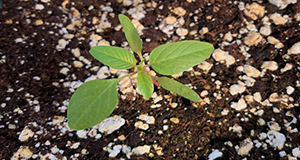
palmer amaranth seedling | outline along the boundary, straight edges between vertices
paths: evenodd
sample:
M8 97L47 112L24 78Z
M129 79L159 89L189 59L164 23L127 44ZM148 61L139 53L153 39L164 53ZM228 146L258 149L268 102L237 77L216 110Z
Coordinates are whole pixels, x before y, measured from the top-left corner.
M91 53L93 57L110 67L116 69L129 69L135 67L135 71L120 78L100 80L100 79L89 81L80 86L73 95L70 100L67 112L68 124L70 128L77 130L89 128L99 123L110 115L118 104L117 85L119 81L126 77L137 74L137 87L141 94L147 99L151 97L155 85L161 86L165 89L175 93L195 102L201 101L199 95L194 91L188 87L174 80L167 77L159 77L150 75L147 69L149 67L161 75L174 75L186 70L202 62L212 54L214 47L210 44L206 42L202 42L193 40L189 40L164 44L154 49L150 54L148 63L142 56L142 42L137 31L129 18L124 15L120 14L119 19L124 31L127 40L132 51L138 55L139 61L135 58L133 53L126 49L112 46L96 46L91 48L89 52Z

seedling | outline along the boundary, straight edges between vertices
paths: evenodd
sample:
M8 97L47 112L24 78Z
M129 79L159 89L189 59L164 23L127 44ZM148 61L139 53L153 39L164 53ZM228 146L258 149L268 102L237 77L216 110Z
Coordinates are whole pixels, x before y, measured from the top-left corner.
M189 40L178 42L173 42L161 45L154 49L150 54L148 63L142 56L142 42L137 31L129 18L121 14L118 16L127 40L132 51L138 55L139 61L135 58L133 53L126 49L112 46L98 46L92 47L89 51L93 57L110 67L116 69L130 69L134 67L135 71L123 77L112 79L100 79L89 81L81 85L71 97L67 111L68 124L70 128L77 130L85 129L93 126L101 122L111 114L117 105L118 101L117 85L119 81L134 74L137 74L137 87L140 92L146 99L150 98L154 90L154 84L188 99L195 102L200 102L200 97L196 92L183 84L167 77L163 77L151 76L146 68L151 66L153 70L162 75L173 75L184 71L202 62L211 55L214 49L212 45L206 42L202 42L193 40Z

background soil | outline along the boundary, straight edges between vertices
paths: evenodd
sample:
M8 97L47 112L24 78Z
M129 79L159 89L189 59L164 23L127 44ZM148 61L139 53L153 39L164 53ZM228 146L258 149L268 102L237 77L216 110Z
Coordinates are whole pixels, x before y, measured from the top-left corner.
M148 53L158 45L173 41L195 39L212 43L216 49L221 47L236 59L236 62L228 67L223 63L219 63L212 57L206 61L213 65L210 71L206 72L198 67L194 67L194 71L200 72L200 76L195 76L193 72L185 72L177 80L185 84L191 84L196 87L195 91L200 94L204 90L208 90L209 104L193 104L188 100L162 89L155 88L155 92L164 98L159 102L160 108L151 108L154 99L147 101L143 99L141 95L127 94L125 99L120 97L119 106L112 115L120 115L126 120L126 124L112 134L97 139L93 137L80 138L76 135L76 131L62 131L67 122L65 109L68 101L73 94L64 82L83 81L97 72L90 69L96 66L104 66L89 54L91 35L96 33L112 45L113 40L115 46L122 46L125 39L123 32L114 29L119 23L116 15L133 8L132 5L126 6L116 0L101 1L89 0L84 1L72 0L63 2L58 0L40 1L3 0L3 6L0 17L0 54L1 58L0 69L0 114L0 159L9 159L21 148L25 146L29 148L33 155L30 159L41 159L47 155L52 154L58 159L109 159L109 153L103 150L109 143L120 144L125 144L133 148L139 146L156 144L162 148L163 156L152 147L150 152L154 154L133 155L130 159L207 159L213 150L220 150L224 155L219 159L242 159L246 157L250 159L288 159L294 148L299 147L299 132L292 133L284 129L281 130L287 139L283 149L276 149L263 140L259 140L259 134L269 130L267 123L259 126L258 121L262 117L266 122L274 121L284 128L285 120L290 122L292 118L287 115L287 111L299 120L299 107L295 106L290 108L280 102L275 102L270 106L265 106L255 102L248 104L248 110L239 112L231 107L232 102L237 102L242 95L251 95L260 91L263 100L268 99L272 93L286 94L286 86L292 86L296 89L291 96L293 100L292 104L299 104L300 100L299 86L295 84L300 81L299 68L299 55L292 55L290 59L282 58L294 44L299 41L300 22L293 20L283 25L272 25L272 35L285 45L281 50L266 42L250 46L248 53L252 56L248 59L241 53L240 46L236 42L231 45L223 45L225 33L240 34L241 29L246 27L246 20L251 21L258 28L264 25L260 19L253 21L238 8L239 3L251 4L254 2L246 0L233 2L225 0L197 0L191 3L184 0L175 1L171 0L155 1L157 6L144 7L145 17L138 21L144 26L141 37L144 45L143 52ZM259 68L264 61L275 61L281 69L288 63L293 65L292 69L282 74L279 70L268 72L262 77L258 77L252 87L248 87L244 93L232 96L228 91L230 85L238 83L242 74L237 68L246 64ZM158 29L162 18L171 15L178 16L171 12L170 8L181 7L185 9L184 22L180 27L197 31L196 35L189 34L181 38L176 32L169 35ZM259 1L258 3L265 8L267 16L276 12L293 17L300 12L300 2L289 5L286 9L282 10L266 1ZM111 23L111 27L107 28L102 32L96 32L95 25L91 23L94 17L100 18L104 13L103 6L109 6L114 10L107 14L107 21ZM244 146L243 141L249 137L267 145L263 147L253 147L246 156L238 154L236 146ZM135 127L136 117L142 114L148 114L154 116L156 121L145 131ZM75 58L72 52L75 47L79 49L82 56L92 63L86 64L82 67L74 67ZM71 30L65 28L73 22L71 11L72 6L79 11L81 24ZM19 135L26 127L34 131L34 136L23 142L19 140ZM261 117L250 112L250 108L263 109L264 113ZM64 38L69 42L63 49L58 49L59 40ZM230 130L236 124L243 128L240 133ZM205 34L198 33L206 26L210 31ZM169 120L173 117L179 118L180 122L176 124ZM75 36L71 39L65 38L66 31ZM40 10L36 8L36 4L44 4L44 9ZM66 75L60 72L65 66L69 69ZM114 159L127 158L122 152ZM51 150L55 145L60 151L55 153ZM289 155L282 157L278 152L284 151ZM179 105L173 109L169 104L174 102ZM295 123L290 127L300 129L299 124ZM223 83L218 89L215 79ZM118 140L119 135L125 135L125 140ZM225 108L229 111L227 115L221 115ZM74 148L69 147L78 142L79 146ZM274 114L274 107L281 111ZM37 24L37 20L42 20L44 24ZM218 93L222 94L221 98L216 98ZM146 5L151 1L140 2ZM167 130L162 130L165 126L169 126ZM132 101L132 95L137 99ZM220 89L227 88L227 92ZM163 95L169 95L168 99Z

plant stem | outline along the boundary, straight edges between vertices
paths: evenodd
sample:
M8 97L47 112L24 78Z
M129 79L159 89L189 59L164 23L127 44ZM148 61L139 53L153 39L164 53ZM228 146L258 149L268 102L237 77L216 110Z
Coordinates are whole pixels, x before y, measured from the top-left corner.
M143 68L146 68L151 66L151 64L146 64L148 65L144 65Z
M141 61L144 61L144 59L141 53L139 53L141 52L137 53Z
M157 86L157 87L161 87L157 81L156 81L154 77L151 76L151 77L153 84Z

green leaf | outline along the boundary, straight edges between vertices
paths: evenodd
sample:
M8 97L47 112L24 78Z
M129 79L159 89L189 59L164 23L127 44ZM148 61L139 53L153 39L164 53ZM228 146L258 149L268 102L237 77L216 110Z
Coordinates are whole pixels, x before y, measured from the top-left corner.
M153 92L154 88L152 80L150 75L149 75L144 71L139 71L137 77L137 86L142 95L147 99L150 98Z
M156 48L150 53L149 60L151 67L157 72L164 75L173 75L179 73L188 69L202 62L211 55L214 49L213 45L210 44L206 42L202 42L193 40L186 40L188 41L174 42L162 45Z
M171 91L179 95L183 96L183 97L195 102L199 102L200 100L200 98L198 94L194 91L188 87L182 84L181 83L169 78L165 77L157 77L155 78L160 85L167 90Z
M94 46L96 47L92 47L89 52L90 52L92 56L104 64L115 69L128 69L134 67L136 64L136 60L133 54L129 51L125 49L117 47L109 46Z
M132 50L141 56L142 44L142 42L136 29L129 18L126 16L122 14L119 14L119 20L124 30L125 36Z
M77 130L85 129L93 126L99 123L109 116L112 113L116 106L118 101L117 90L118 79L111 79L107 80L95 80L89 81L81 85L76 91L71 98L68 106L67 111L68 124L70 128Z

